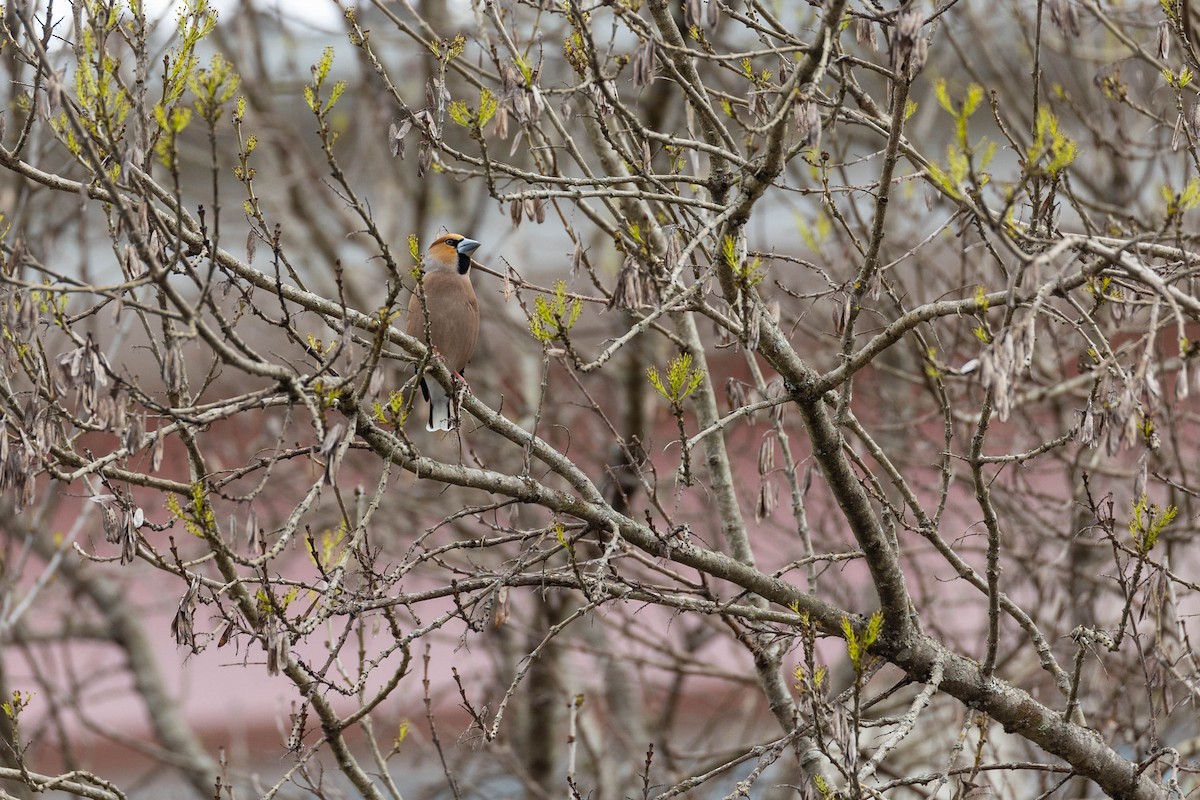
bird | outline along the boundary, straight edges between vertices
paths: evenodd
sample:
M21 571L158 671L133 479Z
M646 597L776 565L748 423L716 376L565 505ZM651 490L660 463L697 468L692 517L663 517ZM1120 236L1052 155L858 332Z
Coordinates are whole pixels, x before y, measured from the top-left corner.
M471 255L481 246L479 242L456 233L439 236L428 248L422 285L425 309L428 313L429 336L426 340L425 317L419 292L415 290L409 302L406 333L433 348L435 357L441 357L449 369L465 382L463 374L474 353L477 344L480 321L478 302L470 278L472 262ZM457 427L457 415L452 412L452 400L438 381L421 375L420 386L423 397L429 404L427 431L450 431Z

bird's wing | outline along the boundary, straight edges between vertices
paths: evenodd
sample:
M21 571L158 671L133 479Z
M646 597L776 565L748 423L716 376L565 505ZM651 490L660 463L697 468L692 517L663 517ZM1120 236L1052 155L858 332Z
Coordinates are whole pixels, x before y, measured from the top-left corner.
M468 278L452 273L436 272L425 277L426 305L429 311L432 342L452 370L460 372L473 356L477 344L479 328L479 308L475 294ZM417 338L423 338L423 321L418 302L416 314Z

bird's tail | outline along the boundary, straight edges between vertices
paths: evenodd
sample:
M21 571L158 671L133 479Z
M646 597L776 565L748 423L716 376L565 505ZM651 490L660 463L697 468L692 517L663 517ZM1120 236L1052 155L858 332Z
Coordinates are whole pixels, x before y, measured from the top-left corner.
M427 431L435 431L439 430L448 431L453 430L455 426L455 421L452 411L452 400L440 384L435 380L428 378L423 381L423 387L426 391L426 397L429 403L429 416L427 424Z

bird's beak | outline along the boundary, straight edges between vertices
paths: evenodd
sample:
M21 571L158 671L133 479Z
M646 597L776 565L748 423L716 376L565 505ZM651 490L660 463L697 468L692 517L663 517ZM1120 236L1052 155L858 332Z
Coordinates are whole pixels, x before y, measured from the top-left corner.
M456 251L461 255L469 255L479 248L481 243L471 239L464 238L456 245Z

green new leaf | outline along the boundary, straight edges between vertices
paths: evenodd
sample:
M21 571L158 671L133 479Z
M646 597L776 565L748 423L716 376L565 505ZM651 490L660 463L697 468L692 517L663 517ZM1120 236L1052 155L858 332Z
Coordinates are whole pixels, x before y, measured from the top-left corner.
M728 267L735 269L738 262L736 242L734 236L728 235L722 240L722 255Z
M179 134L186 129L191 120L192 112L190 108L178 106L173 107L168 110L158 103L154 108L153 112L155 120L164 135L158 138L155 144L155 152L162 164L169 168L174 164L176 156L176 144Z
M1177 516L1178 510L1177 506L1169 506L1163 509L1156 504L1149 503L1147 496L1144 494L1134 502L1129 527L1130 532L1139 553L1144 556L1153 549L1164 530Z
M406 719L399 724L398 733L393 743L393 747L398 750L405 740L411 728L411 722Z
M940 79L935 82L935 95L939 103L944 110L952 115L958 115L953 101L950 96L946 79Z
M727 236L723 239L721 250L722 257L739 284L744 289L752 288L760 282L765 275L761 258L755 257L752 261L741 258L734 236Z
M403 427L407 420L410 406L403 391L397 389L390 394L386 405L375 400L372 409L373 420L384 425L393 425L397 427Z
M530 318L529 325L531 334L543 344L549 344L556 339L564 338L577 321L582 311L583 303L579 298L568 298L566 290L566 281L560 280L555 283L553 296L539 295L534 300L534 312Z
M1035 125L1034 138L1026 157L1027 168L1032 172L1040 172L1056 177L1075 160L1077 152L1077 143L1059 130L1059 122L1054 113L1044 106L1039 109Z
M326 529L321 533L319 541L309 534L309 557L318 568L327 569L337 566L344 561L345 553L342 554L342 558L335 560L335 556L348 533L344 520L335 530Z
M220 118L222 106L233 98L240 84L240 77L234 69L232 64L218 52L211 59L208 67L195 69L188 77L188 87L196 98L195 107L198 114L204 119L214 124ZM244 114L244 104L239 104L239 108Z
M861 655L861 649L857 639L857 635L848 616L843 616L841 620L841 627L847 646L848 654L857 671L859 666Z
M976 83L971 83L968 87L968 91L966 97L964 98L961 116L967 118L973 115L978 108L984 96L984 90L982 86Z
M867 629L863 641L863 646L867 648L871 647L878 639L881 632L884 618L882 610L876 610L871 616L868 621Z
M284 595L275 598L265 589L259 589L256 594L257 611L261 617L268 618L272 617L276 608L283 612L299 594L299 587L294 587Z
M338 101L344 92L347 86L346 81L339 79L334 85L331 91L330 97L324 107L323 112L328 112Z
M1191 83L1194 76L1193 72L1188 67L1184 66L1180 70L1178 77L1170 69L1163 69L1161 74L1163 75L1165 81L1173 88L1177 90L1181 90L1187 87Z
M796 211L794 218L797 228L804 243L808 249L815 252L819 251L823 243L829 239L832 233L832 224L827 216L822 212L818 213L810 227L800 213Z
M1160 189L1160 194L1166 202L1168 218L1172 218L1183 212L1195 207L1200 201L1200 178L1192 178L1184 189L1177 194L1169 184L1164 184Z
M882 611L876 611L871 616L864 631L860 634L856 632L848 616L844 616L841 621L841 628L846 641L848 655L856 672L861 673L866 662L867 651L877 640L882 630L883 620Z
M451 119L460 126L467 127L471 126L472 115L466 103L462 101L452 101L448 108L448 112Z
M647 378L656 391L677 408L702 383L706 373L702 370L692 369L692 355L684 353L674 358L668 364L665 375L660 374L658 368L653 366L647 369Z
M172 109L168 112L160 105L156 105L154 109L155 120L164 132L175 134L181 133L190 123L192 113L190 109L177 107Z
M932 183L942 192L953 199L962 199L962 193L958 187L958 183L952 179L950 175L935 162L930 161L926 170L928 176Z
M498 107L498 97L487 88L482 88L480 92L480 102L478 116L478 126L482 128L485 125L492 119L496 112Z
M16 721L20 714L29 704L33 696L33 693L24 693L19 690L13 690L11 697L11 701L6 701L0 704L0 711L11 720Z
M956 138L960 148L964 149L968 147L967 138L968 119L978 110L984 96L984 89L980 84L972 83L968 86L967 93L962 102L960 109L950 96L945 79L941 79L935 83L935 94L939 103L955 120Z
M980 284L974 289L973 298L978 311L987 311L990 305L988 300L986 288Z
M518 54L513 61L523 78L525 86L532 86L532 69L526 60Z
M966 180L970 173L970 164L966 153L953 145L947 145L947 162L949 169L948 173L950 181L956 186L961 184Z
M165 57L166 70L163 79L163 105L172 106L180 99L192 80L199 62L195 52L199 43L213 31L217 22L217 13L209 8L208 0L189 0L183 4L178 13L176 38L178 45L170 50Z
M324 50L321 58L315 66L313 71L316 84L320 85L324 83L328 76L333 63L334 51L332 46L327 46Z

